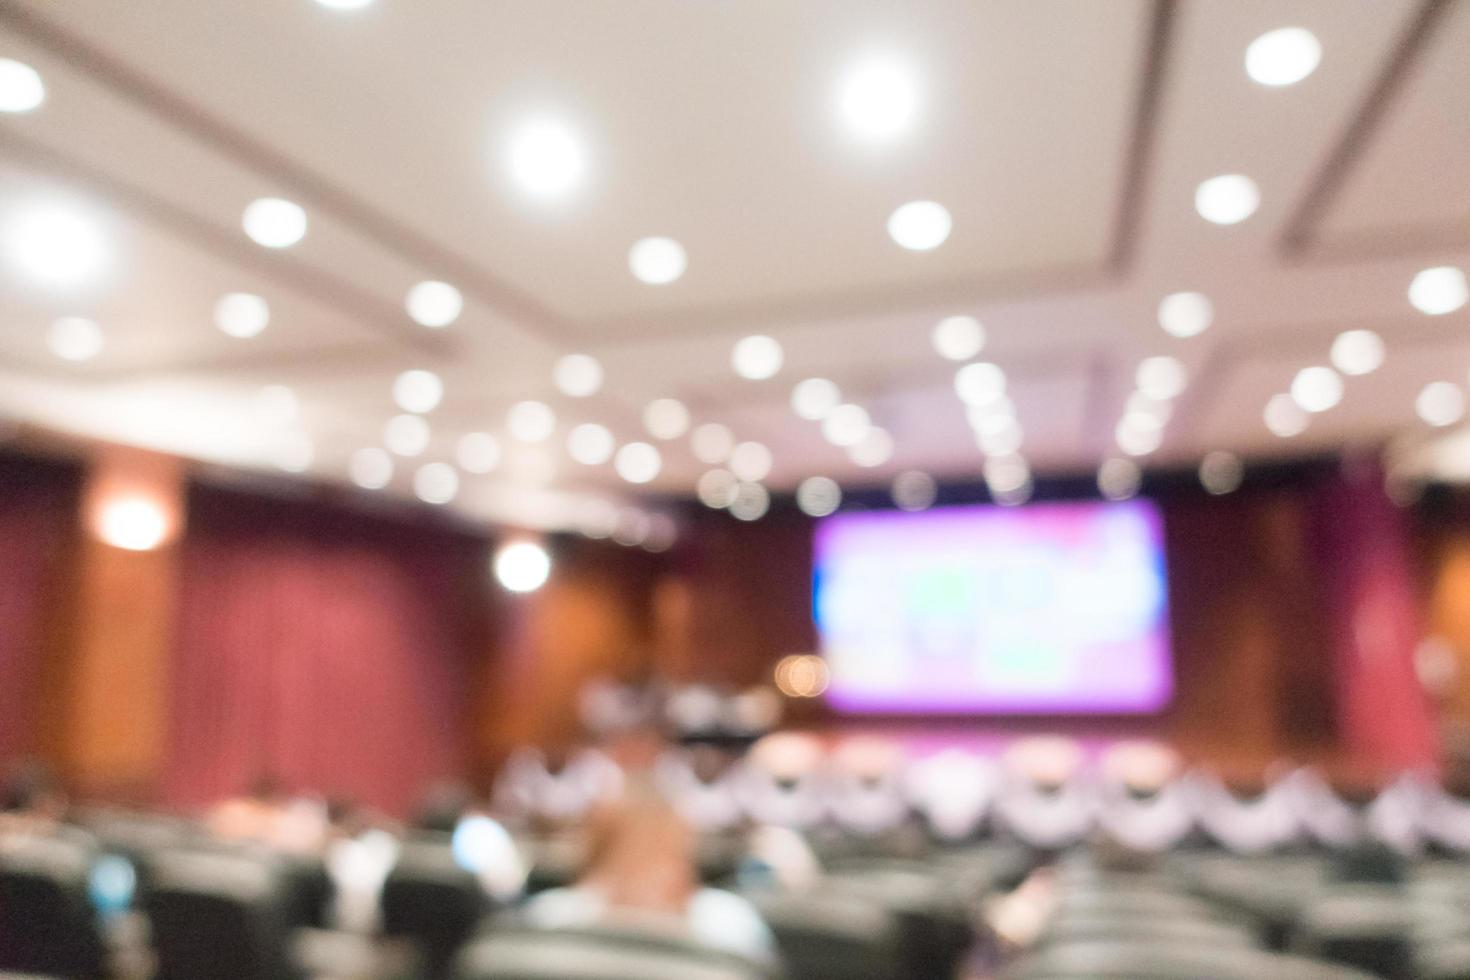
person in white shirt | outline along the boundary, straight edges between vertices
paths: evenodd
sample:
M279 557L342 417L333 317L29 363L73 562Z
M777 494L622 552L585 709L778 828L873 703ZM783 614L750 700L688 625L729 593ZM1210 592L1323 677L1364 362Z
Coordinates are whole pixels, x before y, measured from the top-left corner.
M993 764L976 754L957 748L948 748L911 764L906 782L906 791L910 804L923 818L934 836L947 843L956 843L970 839L979 833L988 815L996 792L998 776Z
M1075 740L1057 736L1022 738L1008 746L1001 758L1001 780L995 808L999 822L1017 838L1034 848L1053 850L1064 848L1083 839L1091 829L1093 810L1090 788L1082 778L1083 752Z
M901 747L890 740L867 736L845 739L830 756L824 794L828 818L832 823L851 834L870 837L891 831L904 823L910 812L903 781L906 758Z
M1171 848L1189 835L1195 825L1186 790L1178 781L1183 767L1177 752L1160 743L1145 741L1128 741L1112 746L1101 759L1096 818L1098 828L1112 840L1135 852L1158 853Z

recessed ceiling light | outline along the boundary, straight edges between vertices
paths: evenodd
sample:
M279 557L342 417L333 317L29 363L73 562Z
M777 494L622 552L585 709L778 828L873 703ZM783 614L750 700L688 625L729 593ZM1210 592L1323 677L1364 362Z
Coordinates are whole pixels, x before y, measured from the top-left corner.
M934 349L944 358L954 361L965 361L977 355L984 347L986 340L985 329L978 319L970 316L951 316L940 320L934 327L931 338Z
M405 457L415 457L421 455L427 450L431 436L430 427L422 416L405 414L392 417L385 426L384 435L384 443L388 450L397 455Z
M709 465L716 465L726 461L735 444L734 436L729 428L718 423L706 423L697 427L693 432L691 439L691 448L696 458Z
M684 403L672 398L660 398L651 402L645 407L642 419L645 429L654 437L663 440L677 439L688 431L690 423L690 414Z
M1263 417L1267 428L1275 435L1282 438L1292 438L1304 432L1310 424L1310 414L1298 404L1290 394L1278 393L1269 399L1264 410Z
M1128 456L1145 456L1154 452L1162 445L1163 429L1158 426L1139 426L1135 424L1139 417L1130 415L1124 417L1115 428L1115 437L1117 444Z
M978 447L987 455L1010 455L1019 451L1023 443L1024 436L1022 428L1014 419L1001 418L997 424L987 426L978 432Z
M358 449L349 460L349 476L356 485L364 489L375 490L384 488L391 482L394 470L392 457L384 450L374 447Z
M417 414L426 414L438 407L442 400L444 392L443 384L439 376L428 370L416 369L403 372L395 380L393 387L393 397L396 404L405 411Z
M899 207L890 216L887 223L887 229L894 242L906 249L917 251L931 250L943 244L951 234L952 220L950 213L941 205L932 201L913 201Z
M813 517L825 517L835 512L840 505L842 497L840 486L831 478L823 476L814 476L804 480L799 484L795 495L798 507L807 515Z
M914 470L901 473L895 478L891 488L891 496L897 506L902 510L912 512L922 511L933 505L937 498L938 488L933 478L925 472Z
M885 430L876 426L871 426L859 441L848 448L849 459L856 465L866 468L871 468L883 465L891 459L895 448L892 436Z
M599 465L608 461L612 456L616 447L614 438L610 430L598 423L584 423L571 428L567 438L567 451L573 460L584 465Z
M1190 338L1201 334L1211 326L1214 314L1213 304L1207 296L1198 292L1175 292L1164 297L1158 308L1158 322L1165 332L1177 338Z
M315 456L315 448L311 439L306 433L297 431L284 433L277 444L274 453L274 459L277 466L284 471L295 474L305 473L311 466Z
M687 255L682 245L676 240L666 237L649 237L638 240L630 249L628 259L629 267L635 278L649 285L664 285L678 280L687 269Z
M481 432L471 432L461 437L456 445L456 460L461 468L469 473L483 475L494 471L499 464L502 454L500 442L492 434Z
M744 521L756 521L768 512L770 504L770 494L761 483L743 482L738 485L734 499L728 508L728 512L737 519Z
M1463 417L1465 409L1465 395L1458 385L1444 381L1432 382L1423 388L1417 397L1415 405L1417 413L1422 420L1432 426L1441 427L1453 424Z
M1182 362L1171 356L1161 355L1147 358L1139 364L1135 377L1135 382L1139 391L1154 401L1169 401L1182 393L1187 384L1188 378L1187 372Z
M562 356L555 364L553 370L553 380L558 389L564 394L570 397L589 397L599 391L603 385L604 374L601 363L588 354L575 353Z
M912 71L897 59L886 57L869 57L848 70L841 81L839 102L842 119L849 129L862 139L873 141L891 139L909 128L917 110L919 99L918 87Z
M1292 381L1290 392L1294 401L1305 411L1316 413L1327 411L1337 405L1341 400L1343 393L1343 381L1336 371L1322 366L1314 366L1300 370Z
M452 466L443 462L431 462L419 468L414 474L413 483L415 494L421 500L427 503L438 505L446 504L452 501L458 493L459 485L458 473Z
M282 428L295 423L300 417L300 402L295 392L285 385L271 384L261 388L255 397L255 413L262 424L274 428Z
M555 412L543 402L529 400L517 403L510 409L507 418L507 428L512 437L522 442L535 443L549 439L555 430L556 422Z
M417 323L423 326L437 329L447 327L459 317L463 309L463 296L457 288L448 283L430 280L416 283L406 295L405 306L410 317Z
M13 113L24 113L34 110L43 103L46 93L44 84L39 74L29 65L10 59L0 58L0 112Z
M791 401L792 410L800 417L812 421L819 421L841 402L840 390L836 384L826 378L810 378L797 383L792 390Z
M982 471L989 490L993 495L998 494L1002 495L1015 493L1030 483L1031 477L1029 466L1023 457L1017 455L989 457L985 462Z
M784 353L780 344L770 336L754 335L743 338L732 349L732 365L736 373L743 378L754 380L762 380L774 376L780 369L784 361Z
M954 388L960 399L968 405L977 406L985 405L1001 398L1006 392L1007 382L1004 372L999 366L988 362L976 362L957 369L954 380Z
M1097 479L1099 490L1105 498L1114 501L1128 500L1136 495L1141 487L1142 475L1140 468L1131 460L1123 458L1110 458L1100 466Z
M518 593L528 593L537 590L548 580L551 569L551 557L543 547L533 542L522 541L506 545L495 555L494 568L496 578L507 590Z
M581 140L568 124L553 118L537 118L520 123L510 136L507 160L511 176L521 189L532 197L547 200L565 197L584 182L587 167L586 153Z
M1384 342L1375 332L1365 329L1354 329L1339 334L1331 345L1330 358L1334 366L1345 375L1358 376L1370 373L1383 364L1385 353Z
M1250 77L1259 84L1274 87L1288 86L1304 80L1319 66L1322 55L1322 46L1313 33L1301 27L1286 27L1270 31L1255 39L1246 49L1245 66Z
M1429 315L1443 315L1456 311L1465 305L1470 294L1465 273L1457 267L1444 266L1422 270L1414 276L1408 291L1410 302L1419 311Z
M1246 176L1237 174L1227 174L1205 180L1198 187L1195 194L1195 203L1198 213L1208 221L1222 225L1236 224L1250 217L1258 208L1260 201L1259 189L1253 180Z
M246 235L261 246L276 249L289 247L299 242L306 234L308 222L304 209L291 201L279 198L261 198L250 203L243 212L242 225Z
M47 335L48 347L55 356L71 362L83 362L93 359L102 352L105 342L103 331L94 320L81 317L62 317L52 324Z
M646 484L657 477L662 467L661 453L653 445L642 442L633 442L624 445L617 452L614 465L618 475L628 482L636 484Z
M859 405L849 403L838 406L831 411L822 422L822 430L824 438L834 445L844 447L852 446L860 442L867 433L871 424L868 412Z
M1201 483L1208 493L1215 495L1224 495L1232 492L1240 486L1244 474L1243 465L1240 459L1231 453L1220 450L1207 454L1200 465L1199 476Z
M227 335L237 339L249 339L259 335L269 325L270 311L266 300L258 295L246 293L228 293L221 297L214 309L214 321L217 328Z
M712 469L703 474L698 481L696 487L697 496L703 504L713 509L725 509L734 502L740 481L727 469Z
M94 213L70 201L42 200L21 205L7 216L3 228L3 249L7 262L19 273L43 288L59 290L71 290L92 284L107 270L112 255L107 234Z
M767 477L772 469L773 459L770 450L760 442L746 441L736 445L731 452L729 459L729 469L739 480L747 482L759 482Z

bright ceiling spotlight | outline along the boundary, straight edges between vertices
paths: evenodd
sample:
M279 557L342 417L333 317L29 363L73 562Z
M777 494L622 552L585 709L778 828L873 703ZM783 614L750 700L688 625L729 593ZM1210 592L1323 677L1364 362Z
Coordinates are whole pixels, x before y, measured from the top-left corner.
M772 469L773 459L771 452L766 446L758 442L746 441L736 445L731 452L728 465L732 473L740 480L746 482L757 482L766 478Z
M705 423L694 429L691 439L691 448L696 458L702 462L711 465L716 465L726 461L735 444L734 435L728 427L718 423Z
M1214 313L1213 304L1207 296L1198 292L1176 292L1168 295L1160 302L1157 313L1159 324L1166 333L1178 338L1190 338L1201 334L1212 325Z
M71 201L56 199L44 199L23 203L8 213L0 230L0 247L7 263L18 273L40 287L52 290L73 290L93 285L105 275L112 258L111 242L97 214Z
M1114 457L1107 460L1100 466L1097 479L1099 490L1107 500L1117 501L1130 499L1138 494L1142 481L1142 474L1139 466L1130 459Z
M349 462L349 475L353 483L362 489L375 490L384 488L392 481L394 466L391 456L383 449L372 447L356 450Z
M1269 399L1264 410L1263 417L1268 430L1280 438L1292 438L1306 431L1310 423L1310 414L1297 403L1291 395L1284 393L1278 393Z
M937 202L920 200L907 203L896 209L890 216L887 223L888 232L895 243L910 251L929 251L942 245L951 234L953 223L949 211Z
M44 102L46 95L45 87L40 75L29 65L8 58L0 58L0 113L23 113L32 111Z
M403 411L418 414L428 414L438 407L442 400L444 392L443 383L437 374L427 370L416 369L403 372L395 380L392 391L394 401Z
M845 73L840 84L839 99L840 114L848 129L863 140L874 142L889 140L909 129L916 114L919 101L918 85L911 69L900 61L889 57L870 57L857 63Z
M794 412L801 418L812 421L820 421L841 402L840 390L836 384L826 378L810 378L800 382L793 387L791 398L791 405Z
M662 458L657 448L646 442L632 442L621 447L615 456L614 467L619 476L631 484L647 484L657 477L662 467Z
M1161 355L1147 358L1139 364L1135 376L1135 382L1139 391L1152 400L1158 402L1170 401L1182 393L1188 383L1188 373L1182 362L1172 356Z
M469 473L481 475L493 472L499 464L502 456L502 449L499 441L492 434L481 432L470 432L461 437L456 444L456 460L461 468Z
M1443 315L1456 311L1465 305L1470 295L1470 289L1464 272L1457 267L1444 266L1424 269L1416 274L1411 282L1408 293L1411 304L1419 311L1428 315Z
M734 502L740 481L729 470L716 468L708 471L701 476L696 485L697 496L703 504L713 509L726 509Z
M739 376L751 380L765 380L778 373L784 362L784 352L779 342L770 337L761 335L753 335L742 338L732 349L731 359L732 367Z
M665 285L680 279L687 269L687 255L683 246L677 241L668 237L648 237L638 240L630 249L628 257L629 268L635 278L648 285Z
M1223 451L1216 451L1208 454L1201 463L1199 477L1202 485L1211 495L1224 495L1232 492L1240 486L1243 479L1244 471L1242 461L1234 454Z
M155 550L165 542L169 533L169 519L163 507L155 501L139 497L124 497L104 503L96 513L93 533L105 543L124 550L141 552Z
M737 485L735 497L727 509L731 515L742 521L757 521L768 512L770 505L770 494L761 483L743 482Z
M587 166L586 154L582 141L570 126L555 118L543 117L524 121L513 130L508 143L507 164L511 178L530 197L543 200L553 200L566 197L584 182Z
M1260 201L1259 187L1249 177L1238 174L1225 174L1205 180L1196 188L1195 199L1196 209L1201 216L1210 222L1221 225L1234 225L1250 217L1258 208Z
M262 198L251 202L243 211L242 226L248 237L263 247L277 249L293 246L303 239L308 229L307 215L303 208L291 201L279 198Z
M536 543L523 541L505 545L497 553L494 560L494 571L497 579L504 588L515 593L530 593L542 587L549 578L551 567L550 556L544 548Z
M866 468L873 468L886 464L892 457L895 449L893 437L885 430L876 426L870 426L862 439L848 448L849 459L857 465Z
M1248 75L1259 84L1271 87L1284 87L1302 81L1315 71L1322 59L1322 46L1316 36L1308 30L1298 27L1286 27L1270 31L1256 38L1246 49L1245 65Z
M1463 417L1465 409L1465 395L1458 385L1445 381L1438 381L1425 386L1417 396L1415 404L1416 412L1423 421L1432 426L1442 427L1454 424Z
M984 463L983 474L988 487L992 495L1014 493L1031 482L1030 468L1025 459L1017 455L989 457Z
M213 314L216 327L228 336L238 339L250 339L257 336L266 329L270 320L269 306L264 298L254 294L234 292L226 294L216 303Z
M960 399L970 406L984 406L1001 398L1006 392L1007 382L1004 372L999 366L988 362L976 362L964 366L958 369L954 378L954 388Z
M840 405L831 411L823 421L822 426L823 437L834 446L848 447L853 446L862 440L869 430L871 423L868 412L860 406L851 403Z
M1331 347L1330 358L1334 366L1345 375L1358 376L1370 373L1382 365L1385 355L1385 346L1379 335L1368 329L1355 329L1343 332L1336 337Z
M551 407L540 401L528 400L519 402L512 406L507 415L507 429L512 437L518 441L530 443L544 442L554 433L556 425L556 417Z
M1313 366L1300 370L1292 381L1290 393L1294 401L1307 412L1318 413L1329 410L1337 405L1342 399L1344 387L1341 376L1329 367Z
M823 476L814 476L802 481L798 486L796 493L796 501L799 508L807 515L813 517L825 517L835 512L841 504L842 495L840 487L833 479Z
M684 403L672 398L661 398L649 403L643 413L644 428L654 437L663 440L670 440L678 438L688 431L690 423L690 414Z
M1163 427L1139 427L1129 423L1135 420L1135 416L1124 416L1115 429L1115 439L1120 449L1129 456L1145 456L1154 452L1161 446L1163 438Z
M966 361L980 353L986 343L986 333L980 321L973 316L951 316L940 320L933 329L931 339L933 347L940 356L950 361Z
M101 353L105 345L105 338L101 327L93 320L81 317L64 317L54 321L47 333L47 344L52 353L63 360L78 363L93 359Z
M595 394L601 389L604 378L603 369L599 361L587 354L575 353L560 357L553 367L553 381L559 391L570 397L585 398Z
M407 293L405 307L410 317L419 325L434 329L440 329L449 326L459 317L463 309L463 297L459 290L448 283L430 280L417 283Z
M442 505L451 502L458 493L459 479L457 471L447 463L439 462L431 462L421 467L415 472L413 482L415 494L422 501L436 505Z
M571 429L567 437L567 451L573 460L584 465L599 465L608 461L612 456L616 448L614 436L606 427L596 423L583 423Z
M387 449L396 455L406 457L415 457L421 455L427 450L431 436L429 425L423 417L416 415L404 414L393 417L386 423L384 431L384 443Z

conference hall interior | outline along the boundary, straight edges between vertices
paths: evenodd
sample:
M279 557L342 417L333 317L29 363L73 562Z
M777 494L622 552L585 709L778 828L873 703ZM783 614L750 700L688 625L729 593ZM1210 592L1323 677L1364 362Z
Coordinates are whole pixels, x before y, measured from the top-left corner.
M0 980L1470 980L1470 0L0 0Z

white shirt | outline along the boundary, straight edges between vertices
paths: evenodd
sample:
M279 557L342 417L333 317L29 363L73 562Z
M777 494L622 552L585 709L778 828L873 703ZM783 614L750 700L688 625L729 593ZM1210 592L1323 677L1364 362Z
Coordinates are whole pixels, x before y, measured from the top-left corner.
M682 933L712 948L762 960L772 958L775 950L774 938L756 909L742 897L717 889L701 888L692 895L682 918L649 911L611 908L602 894L591 886L579 885L566 888L552 889L533 897L524 908L525 919L534 927L549 929L570 929L601 924Z

